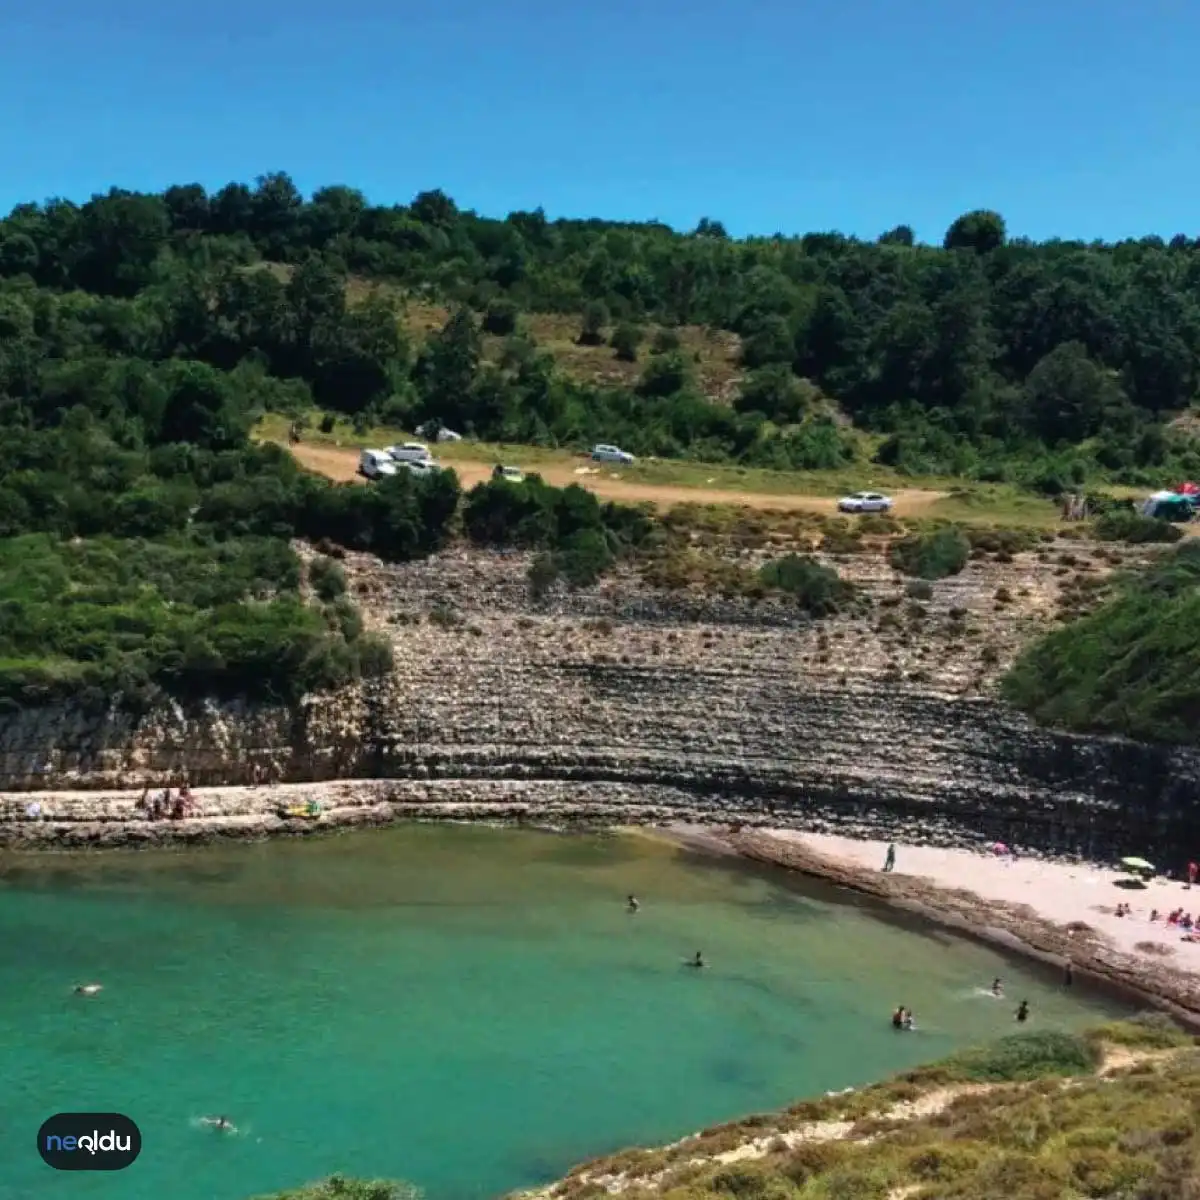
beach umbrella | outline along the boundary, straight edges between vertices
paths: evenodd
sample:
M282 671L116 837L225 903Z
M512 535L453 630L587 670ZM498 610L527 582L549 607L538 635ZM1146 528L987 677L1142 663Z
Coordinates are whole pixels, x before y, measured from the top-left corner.
M1155 873L1156 869L1153 865L1143 858L1130 856L1132 857L1126 857L1121 860L1121 865L1135 873L1147 873L1151 874Z

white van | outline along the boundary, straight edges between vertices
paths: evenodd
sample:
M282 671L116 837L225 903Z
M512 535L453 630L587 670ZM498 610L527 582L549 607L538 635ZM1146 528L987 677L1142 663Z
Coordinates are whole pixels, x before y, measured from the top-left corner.
M388 447L386 452L394 462L399 463L415 462L428 464L432 462L432 456L427 446L419 442L407 442L402 444Z
M365 449L360 456L358 472L367 479L372 480L395 475L397 471L397 467L388 451Z

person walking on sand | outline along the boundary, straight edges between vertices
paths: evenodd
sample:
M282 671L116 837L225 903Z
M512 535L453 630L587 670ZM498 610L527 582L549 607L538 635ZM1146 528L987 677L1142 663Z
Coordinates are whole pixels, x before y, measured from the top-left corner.
M896 855L896 848L894 843L890 843L887 848L883 871L886 873L894 870Z

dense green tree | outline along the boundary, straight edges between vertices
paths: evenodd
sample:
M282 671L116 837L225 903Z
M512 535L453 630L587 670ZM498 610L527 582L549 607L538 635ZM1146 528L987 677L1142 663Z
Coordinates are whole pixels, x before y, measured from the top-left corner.
M981 254L986 254L998 249L1005 243L1007 232L1004 220L998 213L988 210L975 210L956 219L945 234L944 247L949 250L966 249Z

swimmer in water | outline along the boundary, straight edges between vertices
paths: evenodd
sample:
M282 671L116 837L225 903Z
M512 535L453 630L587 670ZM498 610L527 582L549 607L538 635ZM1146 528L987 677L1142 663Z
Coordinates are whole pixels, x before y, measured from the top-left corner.
M911 1010L905 1010L902 1027L906 1031L912 1031L914 1027L914 1019Z
M206 1117L202 1118L202 1123L222 1132L236 1132L235 1128L226 1116L221 1115L214 1117Z
M900 1005L894 1012L892 1016L892 1024L893 1028L898 1030L903 1028L906 1009Z
M998 977L993 980L991 991L993 995L999 997L1003 996L1002 980Z
M627 899L627 910L632 913L639 911L640 906L638 901L634 895L630 894Z
M76 985L73 989L74 994L88 996L92 996L98 993L102 989L102 985L95 983Z
M705 963L703 959L701 951L698 950L695 955L694 959L687 964L691 967L699 969L705 967Z
M1018 1022L1023 1023L1028 1019L1029 1013L1029 1005L1027 1000L1022 1000L1015 1014L1015 1018Z

